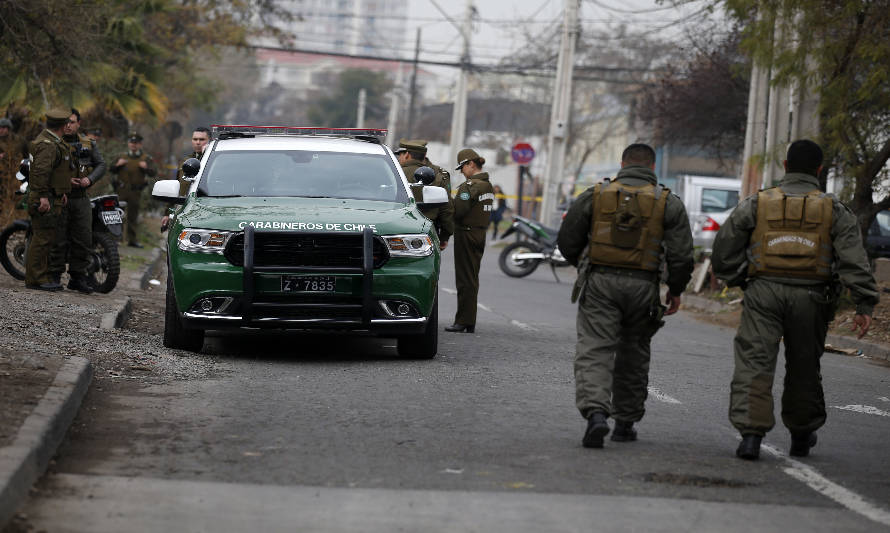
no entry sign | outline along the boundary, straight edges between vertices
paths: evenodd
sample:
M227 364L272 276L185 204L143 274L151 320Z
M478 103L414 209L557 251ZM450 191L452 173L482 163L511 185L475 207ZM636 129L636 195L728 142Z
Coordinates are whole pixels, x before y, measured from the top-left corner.
M535 151L529 143L519 142L512 147L511 154L513 161L521 165L526 165L535 157Z

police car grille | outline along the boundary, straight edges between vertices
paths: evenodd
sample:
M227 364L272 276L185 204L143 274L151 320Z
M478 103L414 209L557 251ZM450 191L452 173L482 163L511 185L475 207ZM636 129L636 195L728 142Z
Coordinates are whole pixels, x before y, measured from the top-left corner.
M325 267L352 267L361 268L363 252L362 235L266 233L256 232L255 237L254 266L302 266ZM226 248L224 255L231 264L243 267L244 247L244 234L232 236ZM373 260L374 268L381 268L388 261L389 255L385 245L379 238L375 237L373 241Z

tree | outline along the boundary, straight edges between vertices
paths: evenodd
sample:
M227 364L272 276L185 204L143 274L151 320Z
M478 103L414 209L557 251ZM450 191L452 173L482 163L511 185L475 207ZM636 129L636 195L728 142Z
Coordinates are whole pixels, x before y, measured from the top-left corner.
M699 146L713 153L720 159L738 157L743 151L748 99L750 62L744 57L739 46L741 38L740 30L720 36L717 42L697 42L692 57L686 59L680 66L669 65L667 71L658 81L657 85L646 88L641 96L637 110L640 120L654 128L659 142L667 140L693 146ZM708 31L707 36L716 35Z
M0 8L0 106L26 108L35 116L52 106L68 106L134 120L162 121L172 102L208 104L215 84L195 75L195 64L221 46L245 46L249 36L270 35L287 38L282 32L264 22L268 16L287 21L289 13L277 5L280 0L262 0L255 2L208 0L96 0L89 2L73 2L69 0L3 0Z
M755 0L724 0L728 10L745 28L742 46L757 63L771 68L773 83L785 85L799 81L818 94L821 129L820 142L826 155L823 179L830 174L847 177L843 195L858 218L864 236L879 211L890 208L890 195L883 184L890 176L888 161L890 157L890 0L786 0L780 4Z
M336 86L329 95L320 98L308 114L310 122L314 125L329 127L354 127L357 120L357 108L359 92L363 87L366 91L366 122L381 127L385 127L388 105L384 99L392 84L383 72L379 72L355 68L345 70L340 73Z

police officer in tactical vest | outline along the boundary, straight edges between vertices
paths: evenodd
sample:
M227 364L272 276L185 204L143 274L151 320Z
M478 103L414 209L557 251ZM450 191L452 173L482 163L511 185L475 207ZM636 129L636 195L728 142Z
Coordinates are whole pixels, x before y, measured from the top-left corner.
M444 331L473 333L475 329L479 283L479 271L485 246L485 237L493 204L494 196L488 173L481 172L485 161L475 150L467 148L460 151L457 156L458 164L457 168L466 179L458 188L454 201L454 246L455 275L458 303L454 323Z
M144 247L138 242L137 232L140 204L143 189L148 185L147 177L153 177L157 175L157 169L151 156L143 152L142 145L143 137L137 133L131 133L128 138L128 151L118 156L110 171L118 176L114 186L118 192L120 200L127 202L126 215L126 235L129 246L140 248Z
M415 172L425 165L427 149L424 142L417 140L410 140L402 139L399 144L399 148L394 152L397 156L403 172L410 183L416 183ZM444 250L448 244L448 240L454 232L453 209L450 199L450 190L448 190L449 198L449 203L441 206L420 208L422 213L433 222L436 228L440 244L440 250ZM432 182L426 185L441 187L449 186L441 180L441 175L434 170L435 176Z
M574 364L577 409L589 421L581 444L589 448L602 448L604 437L610 432L607 417L614 417L615 425L611 440L621 442L634 441L638 437L633 424L642 419L647 392L651 337L663 323L662 316L676 313L680 299L693 270L692 239L688 218L681 200L656 182L654 149L644 144L632 144L625 149L616 179L599 184L583 192L569 209L558 234L558 246L568 261L580 268L572 299L578 299L576 359ZM667 311L659 299L659 276L663 259L667 267Z
M736 453L738 457L751 460L758 459L762 437L775 425L772 387L780 340L784 339L786 366L782 404L782 421L791 434L790 456L807 456L816 442L816 431L825 423L826 413L819 364L829 323L832 319L841 285L848 287L856 308L854 330L858 329L860 338L869 330L873 308L879 297L862 241L856 216L834 197L821 191L817 176L821 171L823 156L821 148L811 140L797 140L790 145L784 165L787 172L777 187L768 188L743 200L720 229L713 245L712 264L715 274L732 286L741 286L745 290L742 317L734 342L735 367L731 385L729 419L743 437Z
M51 249L49 259L49 270L54 282L59 283L67 261L70 278L67 288L89 294L95 289L87 274L92 246L92 206L86 192L89 187L102 178L106 169L106 165L94 141L79 132L81 121L80 113L72 108L63 139L71 148L78 172L71 182L71 190L68 196L68 202L62 209L57 229L56 240Z
M71 147L61 138L69 120L70 112L64 109L52 109L46 113L46 128L31 142L30 151L34 158L30 169L28 199L28 211L32 227L32 237L27 250L25 284L27 288L50 291L62 290L62 286L53 280L48 269L48 256L56 235L56 229L63 206L67 203L67 195L71 189L71 182L77 175L76 162L72 156Z

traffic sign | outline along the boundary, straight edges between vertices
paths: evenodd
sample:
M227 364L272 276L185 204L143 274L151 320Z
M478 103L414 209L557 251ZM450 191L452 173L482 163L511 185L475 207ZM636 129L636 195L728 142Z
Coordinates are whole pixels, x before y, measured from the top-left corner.
M529 143L523 142L518 142L512 147L511 154L513 161L521 165L525 165L532 161L535 156L535 151Z

